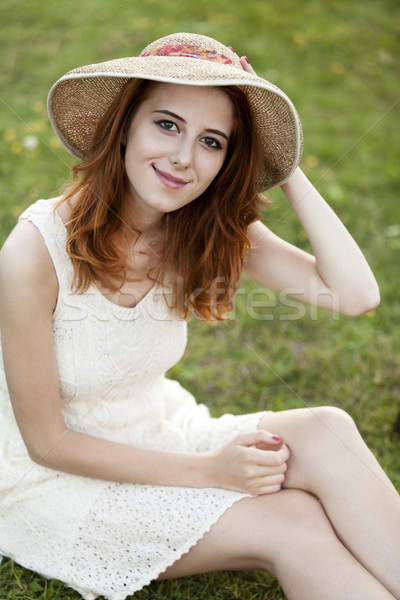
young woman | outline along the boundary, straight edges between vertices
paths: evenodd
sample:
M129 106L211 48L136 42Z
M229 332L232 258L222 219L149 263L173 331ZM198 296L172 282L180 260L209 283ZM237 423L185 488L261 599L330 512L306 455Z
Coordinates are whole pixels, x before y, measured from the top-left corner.
M300 124L294 106L283 92L254 73L246 58L208 37L176 33L151 44L139 56L75 69L59 80L49 94L49 112L56 131L67 148L82 159L69 188L60 199L38 201L25 212L0 253L1 327L5 378L0 379L0 553L47 577L60 579L90 600L101 594L112 600L121 600L153 580L226 569L266 569L278 577L289 599L387 599L400 598L400 504L397 492L363 442L352 419L340 409L326 407L215 418L186 391L164 374L184 354L187 318L190 311L207 320L223 319L229 312L243 269L263 285L282 291L303 289L303 301L353 315L372 309L380 301L376 282L361 252L347 230L298 168L302 141ZM308 235L315 256L295 248L272 233L260 222L258 192L279 184Z

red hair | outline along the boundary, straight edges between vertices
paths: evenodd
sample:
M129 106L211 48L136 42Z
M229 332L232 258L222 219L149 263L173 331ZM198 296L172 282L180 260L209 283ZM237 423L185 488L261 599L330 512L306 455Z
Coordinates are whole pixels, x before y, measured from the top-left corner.
M257 177L259 157L256 133L246 95L239 87L224 86L220 88L230 97L234 110L234 125L224 164L217 176L206 191L191 203L168 214L167 238L160 266L160 281L168 274L168 280L175 285L175 298L170 308L177 308L186 319L190 310L205 320L224 319L231 307L231 300L239 285L244 258L250 246L247 234L248 226L260 217L261 201L257 194ZM112 291L119 290L111 280L126 281L126 264L110 240L123 226L121 215L127 188L123 151L123 136L135 113L157 83L144 80L133 80L125 85L98 124L89 153L73 170L74 179L60 201L77 198L72 204L69 221L66 225L68 233L67 250L74 268L74 283L77 291L84 292L95 279L99 279Z

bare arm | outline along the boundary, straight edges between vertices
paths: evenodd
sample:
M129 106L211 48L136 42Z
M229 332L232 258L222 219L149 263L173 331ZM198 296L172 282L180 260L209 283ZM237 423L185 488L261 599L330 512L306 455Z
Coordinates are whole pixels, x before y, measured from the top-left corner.
M46 467L83 476L119 482L196 487L221 487L254 493L264 493L278 490L284 478L288 453L286 446L274 453L271 449L280 446L270 433L260 431L240 437L213 453L180 453L145 449L109 441L73 431L66 426L62 416L57 365L53 340L52 317L58 294L58 284L53 265L40 233L30 222L22 222L14 230L0 253L0 316L4 361L10 395L17 422L31 459ZM252 448L254 444L268 444L268 451Z
M249 229L249 235L253 248L248 254L244 270L258 281L270 288L287 293L316 306L327 308L349 315L358 315L374 308L379 304L379 291L377 283L366 260L357 244L338 217L299 168L281 188L304 229L312 247L314 256L301 250L279 238L260 222L253 224ZM242 57L241 64L245 70L254 73L252 68Z
M379 304L379 289L369 266L357 244L339 219L301 171L298 168L294 175L283 185L282 189L306 232L314 252L314 256L305 252L281 239L260 222L252 224L249 229L249 236L253 247L246 258L245 271L259 282L275 290L284 292L311 304L349 315L358 315L374 308Z

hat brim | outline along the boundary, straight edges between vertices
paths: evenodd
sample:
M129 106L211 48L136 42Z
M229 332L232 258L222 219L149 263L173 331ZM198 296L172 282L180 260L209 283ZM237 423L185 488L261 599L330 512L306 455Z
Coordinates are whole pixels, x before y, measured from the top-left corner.
M302 132L300 120L293 104L286 94L276 86L268 81L238 68L205 60L180 57L146 56L117 59L74 69L58 80L51 88L48 98L48 111L54 130L67 150L76 157L81 158L88 152L93 135L99 120L108 108L115 97L127 82L133 79L143 79L180 85L203 86L238 86L243 90L249 101L258 136L263 166L258 178L258 190L262 191L284 183L292 174L300 161L302 150Z

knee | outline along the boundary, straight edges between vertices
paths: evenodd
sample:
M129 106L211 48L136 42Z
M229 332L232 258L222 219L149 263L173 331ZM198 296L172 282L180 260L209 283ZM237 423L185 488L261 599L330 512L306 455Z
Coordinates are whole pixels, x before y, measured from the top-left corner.
M309 426L312 433L315 437L314 439L318 439L324 443L328 442L332 444L341 443L342 445L344 441L349 441L359 434L355 423L352 417L345 411L339 408L330 406L321 406L310 410L309 421Z
M299 556L303 556L311 548L324 548L335 535L331 525L321 504L315 497L308 493L297 490L290 490L291 494L285 503L286 509L280 522L279 536L271 552L270 561L270 569L278 578L280 573L287 568L288 563L295 563Z
M354 421L350 414L344 410L338 407L330 406L321 406L315 408L316 413L318 417L328 422L342 426L354 426Z
M307 492L299 490L285 490L285 496L281 495L281 501L283 502L282 509L281 527L280 538L283 546L287 547L288 542L292 544L295 540L300 539L305 540L312 534L317 534L322 531L326 531L328 525L330 529L330 525L325 512L319 500L311 494Z
M314 545L330 536L334 535L332 528L324 510L320 503L312 494L299 490L282 490L272 496L259 496L259 512L265 510L273 514L273 520L269 514L268 523L268 544L263 544L262 551L254 558L260 562L258 568L268 571L276 575L279 571L280 566L288 561L289 557L305 551L310 545ZM260 524L262 522L262 514L258 514ZM265 505L263 508L263 499L265 499Z

